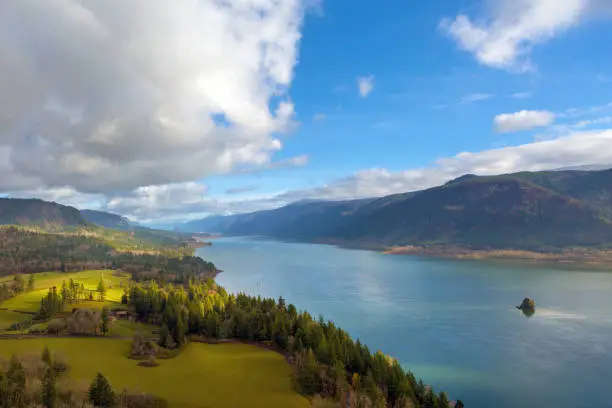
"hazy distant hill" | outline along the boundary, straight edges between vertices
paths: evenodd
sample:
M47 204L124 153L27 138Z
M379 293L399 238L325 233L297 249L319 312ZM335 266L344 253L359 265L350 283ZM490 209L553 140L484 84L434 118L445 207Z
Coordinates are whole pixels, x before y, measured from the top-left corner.
M335 202L317 202L291 205L273 210L223 217L212 217L182 225L183 230L252 235L269 235L283 238L318 241L331 241L373 246L400 245L456 245L475 248L508 248L537 249L555 247L607 245L612 243L612 170L597 171L573 171L527 172L499 176L483 177L467 175L437 187L417 192L398 194L376 199Z
M77 209L69 206L65 206L54 202L48 202L38 199L22 199L0 198L0 224L45 225L72 226L83 226L87 224Z
M102 211L94 210L80 210L81 214L86 221L93 224L107 228L120 229L126 229L132 226L131 222L127 218L120 215L115 214Z

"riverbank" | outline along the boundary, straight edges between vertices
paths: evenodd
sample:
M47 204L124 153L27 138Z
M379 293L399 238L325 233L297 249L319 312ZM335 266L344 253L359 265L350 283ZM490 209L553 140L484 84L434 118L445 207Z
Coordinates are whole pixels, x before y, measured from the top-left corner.
M612 265L612 251L584 248L575 248L556 251L544 252L510 249L473 249L458 247L437 246L433 247L415 246L410 245L408 246L393 246L385 249L382 253L394 255L411 255L458 259L477 260L509 260L535 262L550 263L576 264L581 265L596 265L601 266Z

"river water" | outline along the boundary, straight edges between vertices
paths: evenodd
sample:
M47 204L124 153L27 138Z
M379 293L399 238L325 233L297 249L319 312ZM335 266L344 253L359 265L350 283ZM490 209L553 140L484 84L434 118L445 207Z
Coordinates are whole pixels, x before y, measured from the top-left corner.
M374 350L380 350L394 357L437 390L445 390L452 399L462 399L468 408L545 408L612 407L612 354L612 272L568 269L475 261L458 261L387 255L369 251L343 249L331 246L283 242L239 237L215 239L212 247L199 248L197 253L224 271L216 280L230 291L273 297L282 296L299 308L331 320ZM535 298L537 313L528 319L515 308L525 296Z

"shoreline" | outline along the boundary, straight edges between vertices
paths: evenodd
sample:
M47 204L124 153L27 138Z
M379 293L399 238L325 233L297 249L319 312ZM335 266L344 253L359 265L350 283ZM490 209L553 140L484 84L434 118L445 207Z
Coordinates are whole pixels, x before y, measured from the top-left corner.
M233 237L263 238L283 242L305 243L334 246L345 249L373 251L388 255L397 255L418 256L434 258L464 260L501 261L513 261L537 264L564 265L569 266L589 266L608 267L612 266L612 249L607 250L581 247L551 250L547 252L509 248L503 249L475 249L457 246L384 245L372 243L354 242L332 239L307 240L291 239L266 235L247 235L229 234L225 235L219 234L216 238Z
M390 255L411 255L454 259L473 260L481 260L518 261L536 263L595 266L607 266L612 265L612 251L607 250L596 250L585 248L575 248L553 252L543 252L527 250L513 249L473 249L458 247L424 247L407 245L409 246L393 246L386 248L382 253Z

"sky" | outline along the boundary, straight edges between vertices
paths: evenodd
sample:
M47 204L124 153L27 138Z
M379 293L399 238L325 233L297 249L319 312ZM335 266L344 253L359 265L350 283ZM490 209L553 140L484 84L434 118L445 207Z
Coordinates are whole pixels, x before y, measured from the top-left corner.
M10 197L36 197L82 208L93 208L121 214L146 224L172 224L213 214L228 214L273 208L302 199L342 199L377 196L432 187L467 173L494 174L588 165L612 165L612 1L606 0L389 0L377 2L361 0L130 0L0 1L0 194Z

